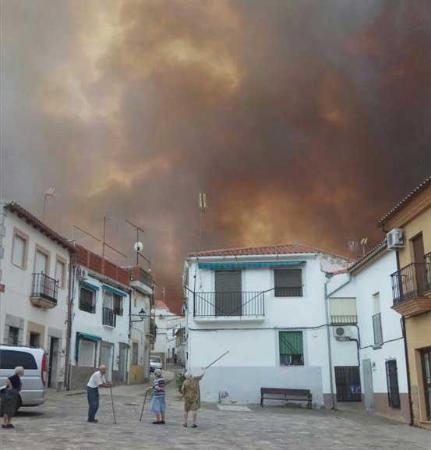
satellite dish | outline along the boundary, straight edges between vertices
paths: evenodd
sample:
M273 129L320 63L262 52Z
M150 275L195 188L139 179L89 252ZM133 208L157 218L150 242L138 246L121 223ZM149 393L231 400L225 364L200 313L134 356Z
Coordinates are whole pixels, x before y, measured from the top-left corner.
M134 244L134 248L135 252L139 253L143 251L144 246L142 242L139 241Z

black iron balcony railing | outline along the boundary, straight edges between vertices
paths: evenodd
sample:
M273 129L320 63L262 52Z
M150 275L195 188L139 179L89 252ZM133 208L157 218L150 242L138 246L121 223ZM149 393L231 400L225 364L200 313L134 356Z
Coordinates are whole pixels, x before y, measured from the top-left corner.
M235 291L231 292L198 292L194 293L194 317L234 316L238 317L257 316L264 316L264 292L254 292Z
M36 298L42 298L54 304L57 304L58 296L58 283L55 279L50 277L43 273L34 273L33 276L32 290L31 297Z
M356 325L357 323L357 315L331 315L331 324L334 325Z
M391 275L392 282L393 298L395 305L402 302L423 296L431 292L431 258L428 254L424 263L412 263Z
M116 315L113 309L107 307L103 307L102 312L102 324L107 326L114 327L116 326Z

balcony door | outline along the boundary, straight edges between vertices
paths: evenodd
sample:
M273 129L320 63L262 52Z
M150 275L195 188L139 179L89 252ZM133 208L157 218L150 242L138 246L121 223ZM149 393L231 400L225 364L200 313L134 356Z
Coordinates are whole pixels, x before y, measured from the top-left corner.
M226 271L215 271L215 316L242 316L242 297L241 270L228 270Z
M35 260L35 267L34 272L38 274L42 273L47 274L48 270L48 255L44 253L39 250L36 251Z
M422 364L423 378L425 399L427 418L427 420L431 420L431 348L427 348L429 349L422 350Z
M418 294L423 294L426 290L427 283L426 276L425 253L422 233L412 238L413 259L415 264L416 282Z

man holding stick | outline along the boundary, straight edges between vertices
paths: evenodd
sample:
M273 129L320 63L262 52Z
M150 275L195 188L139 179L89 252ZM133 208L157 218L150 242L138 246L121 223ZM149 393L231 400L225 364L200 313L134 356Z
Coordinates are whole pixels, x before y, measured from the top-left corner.
M87 398L89 407L88 414L88 423L97 423L98 421L95 417L99 407L99 387L106 388L110 388L113 386L105 380L105 374L107 370L105 365L101 365L97 371L92 374L88 382L87 387Z

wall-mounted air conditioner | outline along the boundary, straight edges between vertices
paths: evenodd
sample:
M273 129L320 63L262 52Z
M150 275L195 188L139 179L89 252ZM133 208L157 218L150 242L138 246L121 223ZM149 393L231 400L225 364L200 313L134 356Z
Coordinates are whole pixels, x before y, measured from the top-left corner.
M333 328L334 335L337 340L342 341L347 341L351 339L355 338L354 330L350 327L344 327L338 326Z
M395 228L388 232L386 236L387 244L388 248L391 249L403 248L405 244L404 239L404 233L402 229L398 228Z

